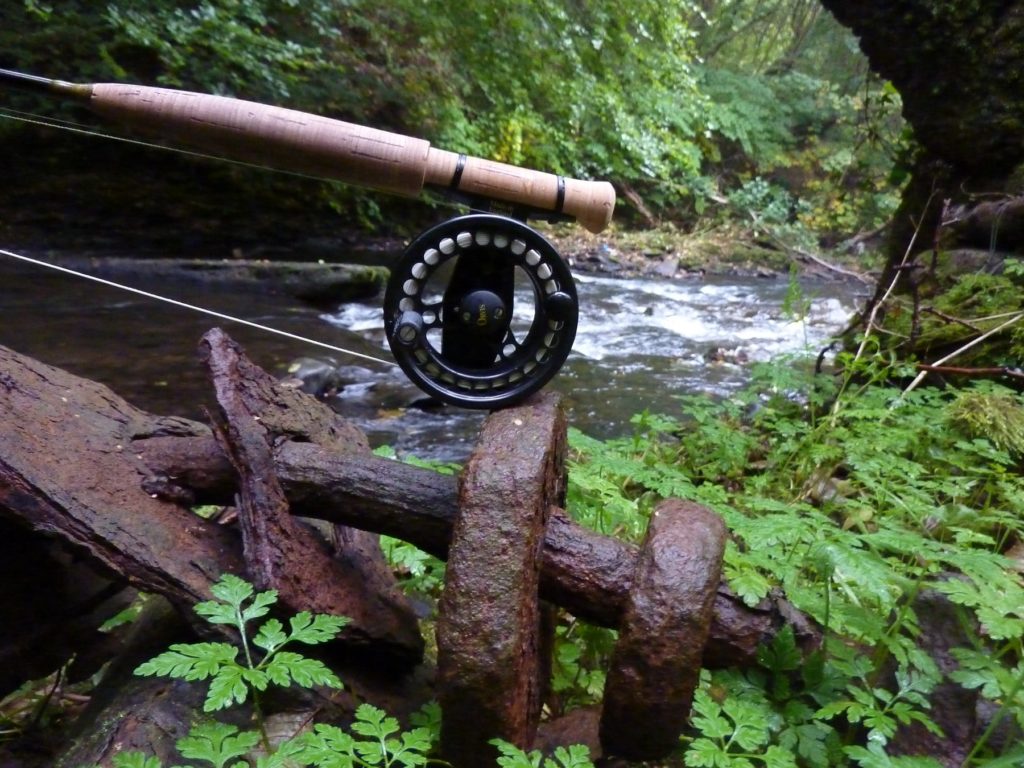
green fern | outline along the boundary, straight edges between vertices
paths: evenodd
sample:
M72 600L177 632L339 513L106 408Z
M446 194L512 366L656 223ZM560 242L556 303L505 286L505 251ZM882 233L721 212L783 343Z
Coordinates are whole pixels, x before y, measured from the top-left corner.
M989 429L992 402L1019 408L1019 396L982 384L962 392L921 388L901 399L884 385L841 383L828 404L820 396L830 388L799 379L805 367L788 362L758 369L754 387L724 400L685 398L678 417L639 416L635 437L602 442L574 433L570 436L575 458L570 486L571 512L582 523L605 531L636 532L657 500L672 494L704 503L722 516L732 534L725 553L724 575L733 590L751 607L775 590L826 629L825 651L801 667L816 670L807 679L791 668L793 655L776 647L762 658L768 671L742 674L719 672L707 677L694 709L694 733L685 740L683 756L688 765L935 765L889 755L885 746L897 730L911 724L934 730L929 714L931 691L939 676L936 666L919 645L921 627L914 600L924 588L940 592L962 608L975 648L956 651L962 669L952 678L997 700L1005 715L1024 723L1018 660L1024 638L1024 581L1003 552L1024 537L1024 487L1009 427ZM860 368L868 381L883 382L898 372L873 359ZM1000 758L983 735L975 746L974 761ZM896 670L890 684L884 670Z
M265 691L270 684L286 687L294 683L302 687L324 686L341 689L342 682L321 661L281 650L289 643L317 644L329 641L349 622L347 618L301 612L290 619L288 634L279 620L271 618L265 621L251 641L265 653L258 663L253 659L246 627L248 622L266 615L277 599L276 591L255 593L252 585L228 573L210 588L217 600L198 603L194 610L211 623L232 625L240 632L245 663L237 662L239 648L223 642L211 642L171 645L170 650L137 667L135 674L145 676L165 676L192 681L211 680L203 711L210 712L245 702L250 692Z
M397 720L370 704L362 704L357 709L350 733L331 725L317 725L304 741L304 747L299 757L302 765L314 765L323 768L366 768L370 766L386 768L398 765L408 768L425 765L431 762L429 755L435 745L431 728L421 727L402 732Z
M489 742L497 748L500 754L496 764L502 768L593 768L588 747L581 745L575 745L567 747L557 747L551 756L546 757L538 750L534 750L528 753L501 739L496 739Z

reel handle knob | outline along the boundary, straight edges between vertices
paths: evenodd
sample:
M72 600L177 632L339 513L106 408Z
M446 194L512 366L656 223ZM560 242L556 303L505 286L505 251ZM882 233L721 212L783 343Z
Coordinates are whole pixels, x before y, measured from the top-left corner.
M397 342L406 347L412 347L417 343L423 332L424 324L422 314L414 311L405 311L401 315L396 323L394 335Z
M565 321L571 317L575 317L578 311L576 300L566 292L558 291L548 296L545 302L545 308L548 314L553 319L557 321Z

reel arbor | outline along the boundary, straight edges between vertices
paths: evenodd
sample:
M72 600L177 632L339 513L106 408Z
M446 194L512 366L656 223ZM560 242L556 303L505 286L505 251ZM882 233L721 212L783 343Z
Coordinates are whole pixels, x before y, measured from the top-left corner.
M553 246L543 236L519 220L491 214L472 214L447 220L416 237L395 266L384 299L385 332L395 358L412 381L429 394L445 402L467 408L492 409L514 404L542 387L557 373L571 351L578 323L578 300L571 273Z

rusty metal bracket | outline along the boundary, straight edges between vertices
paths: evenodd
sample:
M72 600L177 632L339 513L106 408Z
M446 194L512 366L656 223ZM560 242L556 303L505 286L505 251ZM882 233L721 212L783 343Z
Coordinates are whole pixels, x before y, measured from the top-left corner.
M444 714L440 746L445 760L462 768L493 766L498 753L487 741L498 736L522 748L530 748L539 720L545 675L549 667L541 652L550 646L550 638L541 637L541 626L550 635L552 622L541 622L538 592L541 552L549 509L562 501L565 484L566 419L555 394L543 393L532 397L525 405L491 414L485 422L480 438L462 474L459 493L459 511L452 533L444 591L440 602L437 628L439 699Z
M606 682L599 736L605 753L632 760L651 760L667 756L678 743L678 737L688 717L712 618L714 599L719 582L726 538L726 527L718 515L694 503L671 499L661 503L654 509L636 567L632 585Z

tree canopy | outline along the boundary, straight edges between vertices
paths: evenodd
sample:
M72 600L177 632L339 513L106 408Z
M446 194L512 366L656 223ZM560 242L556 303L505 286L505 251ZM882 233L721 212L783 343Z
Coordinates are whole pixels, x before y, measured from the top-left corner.
M839 237L881 224L897 201L886 177L903 145L896 91L870 73L853 37L813 0L675 0L670 3L636 0L614 5L563 1L468 0L457 4L400 0L391 3L276 0L117 0L104 6L75 1L51 6L37 0L25 0L0 11L0 41L6 54L5 65L66 79L120 80L169 85L266 101L421 136L445 148L575 176L611 179L626 195L625 215L673 222L687 229L729 215L778 227L787 223ZM331 193L339 205L367 204L367 196L352 190Z

